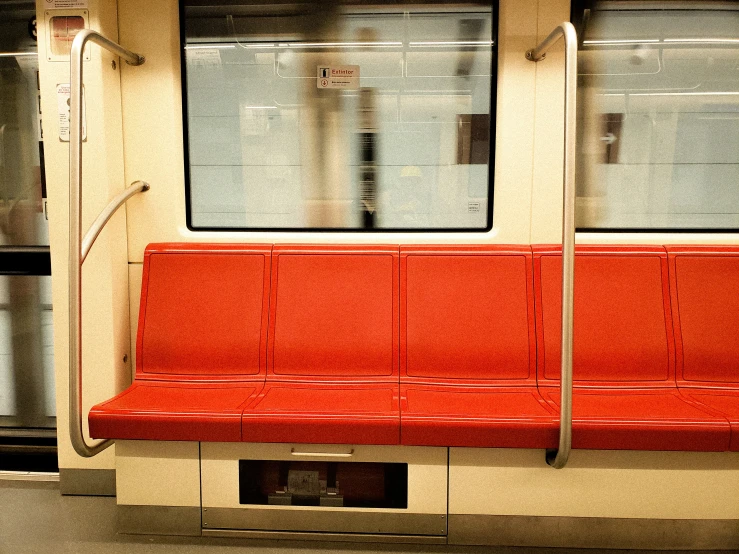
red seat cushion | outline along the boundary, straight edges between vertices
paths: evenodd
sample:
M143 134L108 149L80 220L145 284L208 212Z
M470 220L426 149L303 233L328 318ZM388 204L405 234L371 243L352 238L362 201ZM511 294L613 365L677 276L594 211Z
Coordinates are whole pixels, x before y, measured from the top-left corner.
M403 445L542 448L557 446L557 413L543 401L536 388L535 371L535 338L531 249L526 246L417 246L401 248L401 441Z
M574 375L572 448L598 449L720 451L728 449L730 431L726 419L702 409L681 395L675 383L673 335L666 250L659 247L627 246L578 246L576 251L573 374ZM558 248L534 247L535 275L540 384L557 384L560 376L561 305L561 257ZM555 406L559 406L559 388L542 392Z
M481 387L408 385L403 387L403 403L401 419L401 442L405 445L479 447L548 448L556 447L558 440L559 419L555 412L532 387Z
M663 248L633 247L578 247L576 252L575 283L573 376L575 383L597 386L662 386L675 387L672 322L669 316L669 296L666 253ZM539 384L557 384L560 375L561 309L561 255L548 247L534 247L534 255L537 296L537 339Z
M687 397L714 412L721 415L727 419L731 426L731 437L729 449L732 451L739 451L739 390L697 389L683 389L683 392Z
M620 388L580 389L573 390L573 416L572 447L582 449L631 450L716 451L727 451L730 438L730 428L725 418L710 413L689 402L675 389L654 389L632 390ZM545 397L558 407L560 400L558 388L544 392Z
M175 441L241 441L241 415L244 409L256 396L262 385L246 383L242 384L224 383L216 384L188 382L163 382L138 380L125 391L113 398L92 408L89 415L90 434L94 438L167 440Z
M739 248L721 247L672 247L668 249L670 254L673 300L676 307L674 318L676 324L678 377L682 385L689 386L713 385L739 388L739 295L736 288L739 283Z
M400 420L398 394L398 270L398 247L370 246L276 246L273 253L272 286L270 313L270 356L266 386L258 401L243 412L242 431L244 441L332 444L399 444Z
M147 247L144 262L137 346L137 372L133 385L113 399L93 407L89 416L90 434L97 438L214 441L241 441L241 413L263 386L266 373L266 352L271 246L160 244Z
M397 385L373 384L351 384L268 383L257 402L243 412L242 431L243 440L249 442L275 442L329 444L373 444L390 445L399 443L400 419Z
M674 309L673 314L676 329L677 367L678 384L683 394L707 409L726 418L731 424L730 450L739 452L739 339L739 295L735 292L739 281L739 246L668 246L671 274L671 289Z
M266 345L270 247L242 247L211 245L150 245L145 255L137 351L137 377L165 378L169 375L190 378L263 380L266 369Z
M383 381L398 383L398 247L342 247L280 246L274 248L271 301L269 381Z
M535 386L535 343L531 253L529 247L405 247L401 249L401 358L403 382L499 385L503 384Z

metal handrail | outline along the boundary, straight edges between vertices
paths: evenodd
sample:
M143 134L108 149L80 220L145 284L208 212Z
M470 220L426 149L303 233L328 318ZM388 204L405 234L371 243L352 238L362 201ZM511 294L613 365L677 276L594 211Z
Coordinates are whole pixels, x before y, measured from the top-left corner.
M82 457L92 457L112 444L111 440L98 441L91 445L85 441L82 425L82 400L81 281L81 268L89 250L105 224L120 206L132 195L149 189L145 183L137 182L115 198L95 221L86 235L83 249L81 233L81 217L82 207L81 194L82 172L82 100L83 54L87 42L93 42L122 58L131 65L140 65L144 63L144 57L125 49L92 30L87 29L79 32L73 40L70 56L70 149L69 182L69 377L69 425L71 442L76 452Z
M140 192L145 192L149 190L150 186L147 182L138 180L133 183L112 199L108 205L99 215L85 234L81 244L81 263L84 263L87 256L95 241L107 223L121 206L130 198Z
M544 59L547 50L563 36L565 44L565 87L564 166L562 246L562 315L560 400L560 433L558 450L547 450L546 457L547 463L557 469L563 468L567 463L571 449L572 425L572 369L573 347L574 281L575 223L575 167L577 68L577 37L575 28L570 22L564 22L556 28L537 47L526 52L526 59L536 62Z

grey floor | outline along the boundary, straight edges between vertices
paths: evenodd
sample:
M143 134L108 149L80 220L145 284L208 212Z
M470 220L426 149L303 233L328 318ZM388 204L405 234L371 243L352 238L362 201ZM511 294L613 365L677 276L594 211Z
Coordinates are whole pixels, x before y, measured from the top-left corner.
M58 483L20 481L0 479L0 554L33 553L65 554L70 553L175 553L182 554L208 553L219 554L246 552L256 554L314 554L322 552L333 554L371 554L385 552L396 554L427 552L431 553L470 554L591 554L596 551L568 549L495 547L448 547L368 544L265 541L120 535L116 533L115 499L95 497L64 497L59 494ZM614 553L623 551L600 551Z

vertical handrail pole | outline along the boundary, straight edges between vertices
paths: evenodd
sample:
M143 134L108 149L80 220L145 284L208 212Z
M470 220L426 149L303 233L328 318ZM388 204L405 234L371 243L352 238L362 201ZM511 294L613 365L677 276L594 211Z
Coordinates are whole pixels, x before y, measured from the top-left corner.
M562 37L565 43L565 76L563 198L562 255L562 315L560 399L560 428L559 445L556 450L547 450L546 457L547 463L558 470L566 466L571 449L572 428L573 342L575 239L575 171L576 137L577 51L577 37L574 25L565 21L535 48L526 52L526 59L536 62L544 59L547 50Z
M83 59L85 46L89 40L119 56L132 65L141 65L145 58L123 48L90 29L86 29L79 32L73 40L70 56L70 124L69 207L69 284L69 420L70 438L75 451L82 457L92 457L112 444L111 440L98 441L91 445L87 443L84 437L82 422L82 379L81 302L81 268L82 264L81 251L81 218L82 206L81 193L82 171L82 103Z

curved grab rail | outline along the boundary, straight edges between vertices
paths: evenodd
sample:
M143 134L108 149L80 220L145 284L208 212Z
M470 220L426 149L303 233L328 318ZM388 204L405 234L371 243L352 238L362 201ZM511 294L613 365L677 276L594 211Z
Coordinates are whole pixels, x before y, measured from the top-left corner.
M565 43L565 88L564 167L562 249L562 315L560 400L560 433L558 450L547 450L546 459L548 464L557 469L563 468L567 463L571 449L572 423L572 380L574 289L575 211L576 98L577 88L577 37L575 28L570 22L564 22L556 28L537 47L526 52L526 59L537 62L545 58L546 51L562 37Z
M89 252L97 238L107 223L121 206L130 198L140 192L145 192L149 190L150 186L147 182L139 180L133 183L113 198L92 224L84 236L81 246L81 264L83 264Z
M69 425L71 442L76 452L82 457L92 457L112 444L111 440L99 441L91 445L86 442L82 428L81 325L81 266L89 250L105 224L120 206L134 194L148 190L148 184L138 182L116 196L96 220L86 235L83 249L81 230L82 134L82 100L83 54L87 42L93 42L119 56L132 66L144 64L144 57L125 49L92 30L86 29L79 32L73 40L70 56L70 152L69 179L69 365Z

